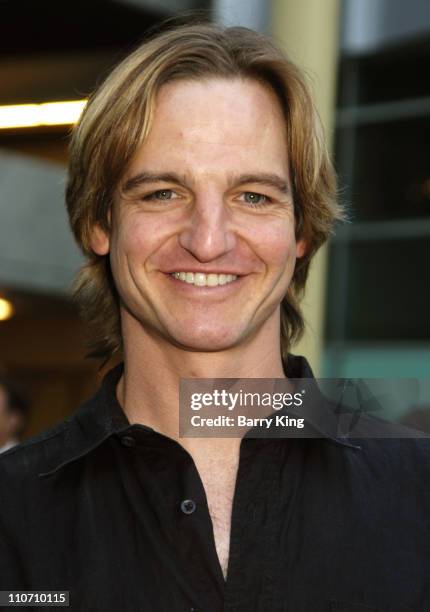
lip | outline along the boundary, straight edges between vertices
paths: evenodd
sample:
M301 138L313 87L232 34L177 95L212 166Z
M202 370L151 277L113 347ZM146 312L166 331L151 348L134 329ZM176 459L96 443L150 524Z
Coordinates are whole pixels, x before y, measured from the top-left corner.
M196 274L197 273L202 273L206 275L211 274L216 274L218 275L223 274L228 275L226 274L234 275L240 277L244 276L247 274L229 269L217 270L213 269L209 269L187 268L175 267L174 269L163 271L166 274L172 274L176 272L187 272Z

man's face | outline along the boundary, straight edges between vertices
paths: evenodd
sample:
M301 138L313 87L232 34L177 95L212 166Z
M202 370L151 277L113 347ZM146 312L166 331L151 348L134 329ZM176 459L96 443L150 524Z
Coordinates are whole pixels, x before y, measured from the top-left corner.
M279 331L280 305L292 278L296 257L303 255L306 245L295 240L294 219L286 145L286 128L281 108L275 94L257 81L237 79L210 79L197 81L180 81L163 85L158 94L152 127L148 138L136 154L126 173L112 210L110 236L96 228L92 243L93 249L100 254L110 253L112 272L121 300L121 315L155 333L171 343L190 350L209 351L226 349L246 341L271 327Z

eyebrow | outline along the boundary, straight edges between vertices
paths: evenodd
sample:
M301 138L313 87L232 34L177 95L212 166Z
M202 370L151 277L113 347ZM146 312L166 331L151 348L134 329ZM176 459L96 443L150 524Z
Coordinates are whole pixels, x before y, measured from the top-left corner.
M256 174L248 174L237 176L233 183L237 186L250 183L255 184L259 184L265 186L271 187L276 189L280 192L285 195L290 195L290 189L288 183L285 179L281 177L276 174L270 173L260 173Z
M123 193L127 193L131 191L144 184L150 183L165 182L180 184L182 184L185 182L178 174L170 172L166 173L161 173L159 174L143 171L127 180L124 185L122 189Z
M252 183L274 188L285 195L292 195L287 180L278 175L271 173L258 173L256 174L244 174L237 176L232 176L230 180L231 185L236 187L246 184ZM122 192L126 194L144 184L162 182L174 183L179 185L183 185L187 186L187 180L176 173L171 172L161 173L160 174L143 171L127 180L122 188Z

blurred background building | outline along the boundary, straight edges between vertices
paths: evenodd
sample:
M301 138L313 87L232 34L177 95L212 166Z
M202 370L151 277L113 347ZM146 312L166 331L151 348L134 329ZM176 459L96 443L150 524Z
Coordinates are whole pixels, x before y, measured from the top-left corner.
M58 107L36 107L41 125L28 126L29 118L10 106L84 100L94 87L160 20L195 8L214 20L230 25L244 25L270 34L308 74L339 172L342 201L348 206L351 222L338 229L329 246L323 249L314 262L304 305L309 330L305 338L293 352L306 354L317 373L326 376L375 377L379 376L430 377L430 291L427 250L430 245L430 167L427 146L430 135L430 3L426 0L262 0L76 0L68 2L1 0L0 75L0 368L24 385L33 408L26 436L32 435L65 417L96 388L100 375L97 364L85 359L84 332L66 291L82 259L69 231L64 205L64 191L70 119L59 117Z

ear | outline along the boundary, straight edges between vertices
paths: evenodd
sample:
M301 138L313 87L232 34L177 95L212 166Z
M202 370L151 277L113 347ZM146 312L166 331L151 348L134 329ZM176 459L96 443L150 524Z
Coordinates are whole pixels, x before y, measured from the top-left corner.
M110 246L110 242L108 233L98 224L93 226L90 239L90 245L93 252L100 256L105 255L109 253Z
M296 244L296 256L297 258L301 258L306 253L307 249L307 244L305 239L300 239Z

